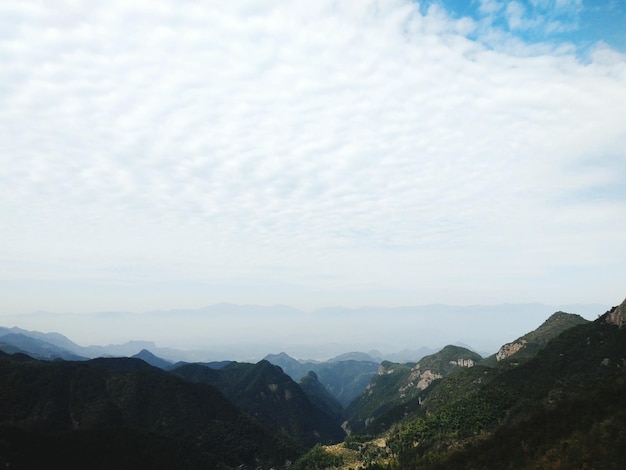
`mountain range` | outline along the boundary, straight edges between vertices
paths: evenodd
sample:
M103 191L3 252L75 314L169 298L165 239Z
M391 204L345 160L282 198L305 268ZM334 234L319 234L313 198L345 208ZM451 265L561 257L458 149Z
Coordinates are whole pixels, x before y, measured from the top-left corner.
M495 354L483 356L468 347L452 344L408 362L392 362L376 351L346 353L325 361L300 361L284 353L268 355L258 362L178 362L162 358L151 349L152 343L134 342L132 355L89 358L99 347L81 348L59 333L43 333L0 327L0 461L0 466L32 469L50 462L63 463L64 468L381 468L398 469L477 468L620 468L626 448L626 327L626 301L592 321L558 310L532 331L501 345Z
M325 308L307 311L284 305L239 305L222 303L199 308L138 312L111 312L79 313L40 312L16 315L3 311L0 316L0 325L17 326L27 330L59 331L81 345L106 345L71 351L83 357L133 355L145 348L166 360L194 362L212 360L236 360L242 362L257 362L269 353L283 351L299 359L325 360L349 351L364 351L377 359L398 362L416 361L448 344L466 343L483 356L492 354L504 343L533 329L555 311L574 312L590 319L608 309L608 305L579 304L569 305L549 305L538 303L507 303L491 305L448 305L438 304L395 307ZM159 347L146 341L132 348L137 339L154 341ZM112 351L116 343L126 347Z

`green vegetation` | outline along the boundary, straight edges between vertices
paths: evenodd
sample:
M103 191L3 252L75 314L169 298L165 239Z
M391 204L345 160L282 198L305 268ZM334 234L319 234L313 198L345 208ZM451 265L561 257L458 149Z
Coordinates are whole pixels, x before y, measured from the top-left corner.
M56 463L73 461L79 445L85 448L96 446L99 439L107 439L112 461L117 457L123 464L126 445L124 440L117 440L115 436L129 436L128 442L138 444L130 454L152 462L147 454L157 447L164 463L180 456L205 468L216 468L220 463L230 467L256 464L260 462L278 466L300 455L300 450L287 438L271 431L227 401L219 391L209 385L189 383L136 359L104 359L82 362L18 360L3 353L0 357L0 425L5 426L4 436L0 441L1 454L13 468L35 468L26 464L47 454ZM21 450L30 446L43 451L32 456ZM20 429L19 435L6 429Z
M344 441L344 448L352 450L357 450L362 449L363 445L374 439L374 436L366 434L361 435L351 435L346 437Z
M319 445L316 445L291 466L291 470L320 470L337 468L343 465L343 459L339 456L332 455Z
M233 362L218 370L213 369L197 364L190 364L174 369L170 372L191 381L209 384L221 391L225 397L276 432L284 434L294 440L304 451L317 443L329 444L343 441L345 434L339 424L338 419L325 409L322 409L310 401L302 388L283 372L281 368L272 364L265 359L255 364Z
M566 330L552 340L531 359L515 368L482 369L446 377L426 391L426 402L420 416L395 428L387 441L399 469L439 468L612 468L616 468L625 443L626 433L622 431L625 421L626 376L622 368L626 361L626 330L607 323L603 317L592 323L580 324ZM451 391L459 385L459 393Z
M300 381L309 371L313 371L318 377L319 381L324 385L335 399L345 408L352 400L361 394L375 374L379 363L366 360L354 360L354 354L336 358L332 361L320 363L312 362L301 362L281 352L281 354L269 355L265 358L273 364L280 366L293 380Z
M502 367L514 367L531 359L545 346L552 340L565 331L577 326L589 323L589 321L577 315L563 312L557 312L552 315L541 325L536 329L522 336L513 342L503 346L498 354L502 354L498 361L497 354L485 359L482 364L493 367L495 366ZM514 348L507 351L507 347L511 347L512 344Z
M379 415L395 405L405 401L400 390L409 380L411 373L412 365L392 363L388 361L385 361L380 365L378 374L373 378L365 391L346 408L344 415L348 422L351 429L355 434L363 431L369 423L374 421Z
M446 454L432 455L427 458L407 458L400 464L400 468L441 470L451 468L479 469L488 468L515 469L571 469L575 468L622 469L626 456L626 374L620 373L614 376L600 379L554 407L540 408L523 420L500 428L485 439L477 440L458 450L454 450Z
M424 389L433 382L443 377L473 368L482 359L480 355L465 348L451 345L444 347L441 351L423 358L417 363L398 364L387 361L381 363L378 373L372 380L364 392L347 407L344 414L352 431L356 433L381 433L388 429L393 424L410 416L414 416L419 409L421 397L425 396Z
M325 386L320 382L318 377L313 371L309 371L298 383L312 404L334 419L338 422L342 416L343 408L339 402L333 397Z
M626 327L626 303L590 323L575 316L558 312L536 330L526 335L523 345L499 363L483 361L471 351L451 345L413 365L383 362L363 394L348 407L345 415L359 432L346 437L342 443L322 448L318 442L340 442L337 422L341 408L312 371L298 384L267 360L254 364L230 363L218 371L199 364L186 364L168 373L133 358L43 362L21 354L9 355L0 352L0 467L35 468L53 463L68 468L186 468L244 468L373 470L512 469L620 469L626 457Z

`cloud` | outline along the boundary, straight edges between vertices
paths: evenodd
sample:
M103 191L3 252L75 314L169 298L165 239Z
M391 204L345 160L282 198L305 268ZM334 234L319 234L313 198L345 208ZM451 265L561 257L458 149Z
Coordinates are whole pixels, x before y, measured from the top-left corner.
M523 3L519 1L508 2L505 9L505 16L509 27L512 31L523 30L537 30L547 35L555 33L560 33L577 29L579 25L579 16L583 9L582 1L578 0L562 0L558 1L532 0L528 3ZM492 5L487 4L490 13L497 10Z
M492 15L501 11L504 5L501 1L497 0L479 0L478 11L482 14L488 15Z
M459 299L473 300L471 291L487 296L495 276L514 282L522 275L521 287L501 288L514 296L533 288L530 276L540 277L567 263L594 269L619 252L625 209L621 200L570 201L570 197L615 183L623 176L626 62L621 54L603 46L584 64L569 51L548 45L529 45L494 28L448 16L443 8L431 7L424 13L412 2L298 2L174 3L113 2L97 6L68 2L5 2L0 47L3 66L0 94L0 222L4 240L0 257L57 266L57 271L92 279L137 281L121 267L135 265L142 279L185 279L207 282L248 279L307 289L310 303L322 291L332 303L368 289L381 291L378 301L396 302L381 292L400 291L401 302L459 288ZM512 30L552 22L531 15L518 3L510 1L505 11ZM557 2L557 19L580 6L580 2ZM497 2L481 2L481 12L499 12ZM44 272L25 268L25 278L38 279ZM286 269L268 273L256 267L272 264ZM548 8L541 2L533 2L537 12Z

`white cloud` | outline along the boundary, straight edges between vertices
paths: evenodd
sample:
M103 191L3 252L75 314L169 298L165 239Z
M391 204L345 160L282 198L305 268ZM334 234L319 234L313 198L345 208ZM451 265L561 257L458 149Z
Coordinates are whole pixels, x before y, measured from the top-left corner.
M585 65L568 52L544 46L539 50L508 38L492 48L482 44L494 30L481 30L477 42L465 37L477 27L470 20L453 20L435 6L422 16L416 4L402 1L367 2L162 2L105 4L5 2L0 47L3 66L0 81L0 223L4 239L0 257L23 262L22 279L82 277L129 282L178 279L202 282L267 282L299 292L282 294L295 304L359 303L365 289L379 303L438 301L449 294L464 303L485 296L499 300L520 300L556 268L572 264L591 271L620 256L626 209L621 201L568 201L570 196L614 183L624 169L626 98L624 57L604 47ZM522 5L511 1L506 8L512 29L528 27ZM508 280L499 293L491 290L495 277ZM496 11L496 2L482 2L483 11ZM14 279L13 268L0 272L4 280ZM57 268L38 270L38 261ZM258 266L281 266L270 273ZM122 267L135 266L132 276ZM574 163L587 162L584 171Z
M479 0L479 5L478 9L480 13L487 15L493 15L501 11L504 6L502 2L498 0Z
M529 4L518 1L511 1L506 4L505 13L505 18L511 31L523 31L530 30L539 31L543 34L548 34L561 33L578 29L579 23L579 15L583 9L583 5L581 0L560 0L555 2L551 0L530 0ZM497 12L489 3L486 7ZM481 6L481 11L486 10Z

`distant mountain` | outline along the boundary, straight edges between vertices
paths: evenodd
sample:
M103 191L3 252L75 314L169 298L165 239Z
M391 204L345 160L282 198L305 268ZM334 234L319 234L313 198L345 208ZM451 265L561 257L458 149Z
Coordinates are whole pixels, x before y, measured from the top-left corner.
M367 361L355 361L349 360L332 363L323 363L314 369L320 380L337 400L345 407L357 397L360 395L376 372L379 364Z
M71 321L75 331L115 331L124 328L124 337L147 338L158 342L177 341L190 351L157 349L152 345L140 345L132 350L110 350L106 345L96 352L70 350L83 357L110 356L130 356L145 348L165 360L194 362L221 359L255 362L270 351L287 350L296 357L309 357L318 360L348 351L393 350L419 350L421 346L437 347L462 341L469 344L478 352L487 351L486 356L494 352L504 343L535 327L555 311L575 312L589 319L607 310L607 305L549 305L534 303L521 304L477 305L422 305L390 308L380 307L358 308L328 308L307 312L283 305L270 306L219 304L196 309L181 309L135 313L125 312L104 312L75 315L42 312L30 315L3 315L4 320L20 325L27 324L63 325ZM434 351L401 357L370 355L378 361L384 359L399 363L414 362ZM287 345L281 331L291 331L305 335ZM192 342L190 332L205 331L205 337ZM241 324L248 325L246 329L234 329ZM281 325L280 331L271 325ZM294 379L299 380L307 371Z
M44 342L55 346L66 351L74 353L81 356L88 356L79 351L81 347L74 343L66 337L61 334L53 332L48 333L44 333L37 331L29 331L16 327L10 328L0 327L0 337L10 333L21 334Z
M22 360L17 361L2 352L0 356L0 434L3 438L0 460L4 467L19 468L34 468L38 463L63 464L63 468L101 468L105 461L113 468L208 468L255 467L261 464L282 466L285 461L294 459L299 452L291 442L263 426L225 399L219 391L207 384L193 384L151 366L136 358L98 359L83 362Z
M85 347L79 347L91 357L128 357L138 353L143 350L157 351L158 349L155 343L151 341L141 341L135 340L120 344L111 344L102 346L100 345L93 345Z
M172 362L168 361L156 356L146 349L142 349L140 352L132 356L132 357L140 359L151 365L160 368L158 369L169 370L172 366Z
M9 352L14 352L18 351L23 352L35 358L46 360L64 359L65 360L83 360L87 359L56 345L43 340L28 336L21 333L6 333L0 337L0 349Z
M355 351L351 352L347 352L327 360L326 363L332 363L346 361L350 360L353 361L380 363L381 361L377 359L366 353Z
M377 373L360 396L350 403L344 413L349 428L354 432L360 432L392 408L403 404L417 397L434 381L450 374L460 369L473 367L482 359L480 355L468 349L457 346L449 345L437 353L424 357L417 363L398 364L385 361L379 366Z
M284 352L277 354L268 354L263 359L282 368L282 370L294 380L298 381L309 371L316 367L317 363L310 361L300 361L290 356Z
M130 341L123 344L118 344L82 346L75 343L63 335L55 332L45 333L27 330L15 327L10 328L0 327L0 348L6 352L21 351L43 360L52 360L56 359L77 360L99 357L126 357L138 354L143 350L148 350L160 358L167 360L172 357L178 358L185 357L191 359L195 359L198 353L191 351L183 351L170 348L161 348L151 341ZM28 341L10 335L21 335L36 341ZM20 344L27 349L20 349Z
M320 442L331 443L341 441L345 434L333 416L311 403L302 388L278 367L263 359L256 364L234 362L220 369L211 369L202 365L191 364L172 369L171 373L194 382L206 383L216 387L231 401L265 424L292 437L305 448Z
M343 407L349 403L363 391L378 368L378 362L374 360L363 361L359 360L335 360L331 362L298 361L285 353L267 355L265 359L281 368L297 382L310 371L315 372L319 380Z
M435 353L439 350L434 348L428 347L422 347L415 349L405 349L396 353L386 354L383 359L390 362L401 363L405 363L410 362L414 363L418 361L423 357ZM472 348L466 347L470 350Z

